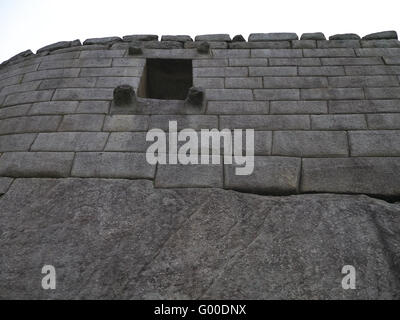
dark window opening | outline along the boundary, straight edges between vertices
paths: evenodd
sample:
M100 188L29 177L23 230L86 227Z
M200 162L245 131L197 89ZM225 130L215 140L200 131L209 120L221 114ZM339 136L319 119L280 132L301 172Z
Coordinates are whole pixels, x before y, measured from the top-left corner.
M185 100L189 90L193 85L192 60L185 59L147 59L140 86L138 92L138 96L144 98L167 100Z

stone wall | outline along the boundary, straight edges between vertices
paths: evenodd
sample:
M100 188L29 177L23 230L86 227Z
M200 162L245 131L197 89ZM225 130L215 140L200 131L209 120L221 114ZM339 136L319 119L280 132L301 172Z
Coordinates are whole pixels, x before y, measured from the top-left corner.
M320 33L304 34L299 41L297 34L252 34L247 42L241 36L215 35L197 36L194 42L189 36L164 36L159 42L157 36L142 35L85 40L82 46L79 40L62 42L39 49L36 55L27 50L3 63L0 68L0 193L5 193L15 178L120 178L153 180L156 188L215 187L262 194L333 193L358 193L398 198L400 190L400 43L395 32L383 32L361 38L353 34L331 36L329 41ZM231 165L191 166L174 165L150 166L144 157L148 146L145 140L146 132L152 128L167 129L169 120L177 120L181 128L255 129L256 153L254 173L250 176L236 176ZM206 90L206 102L204 108L187 108L182 101L142 101L145 105L134 115L110 115L114 87L127 84L138 89L147 58L193 59L193 84ZM129 48L140 48L134 55Z

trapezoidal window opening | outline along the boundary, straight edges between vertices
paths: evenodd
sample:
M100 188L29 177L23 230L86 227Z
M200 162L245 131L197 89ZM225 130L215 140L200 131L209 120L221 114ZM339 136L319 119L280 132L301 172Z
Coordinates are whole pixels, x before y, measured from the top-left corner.
M164 100L185 100L188 94L189 90L193 85L193 75L192 60L188 59L146 59L146 64L138 91L138 96L144 98Z

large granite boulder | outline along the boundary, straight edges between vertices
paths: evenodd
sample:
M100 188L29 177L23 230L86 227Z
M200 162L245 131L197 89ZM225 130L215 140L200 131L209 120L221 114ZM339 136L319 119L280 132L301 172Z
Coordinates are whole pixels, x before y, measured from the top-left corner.
M152 181L84 179L16 179L5 195L0 198L0 298L67 299L89 298L104 299L154 299L278 299L400 299L400 205L362 196L318 194L283 197L268 197L214 189L154 189ZM41 270L44 265L54 265L57 273L57 288L53 291L43 291ZM343 290L341 283L344 276L341 272L344 265L353 265L356 269L356 290Z

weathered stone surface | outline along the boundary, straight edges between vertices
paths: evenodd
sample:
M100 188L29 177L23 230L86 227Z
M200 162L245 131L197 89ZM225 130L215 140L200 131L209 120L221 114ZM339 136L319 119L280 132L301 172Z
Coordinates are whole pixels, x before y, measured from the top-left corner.
M161 39L161 41L172 41L185 42L189 42L194 40L189 36L187 35L163 35Z
M221 158L219 158L220 164L198 165L183 165L179 164L175 165L158 165L156 178L155 179L155 187L160 188L202 188L206 187L211 188L223 188L223 167Z
M149 124L149 117L141 115L114 115L112 116L108 116L106 117L103 130L106 131L147 131Z
M398 39L398 37L396 31L382 31L384 32L379 32L370 34L363 37L362 39L365 40L373 40L392 39Z
M31 108L31 104L24 104L26 105L21 105L3 108L0 108L0 119L15 117L26 115L30 108Z
M122 41L123 40L119 37L104 37L102 38L93 38L85 40L83 44L86 45L103 45L114 44L114 43Z
M328 113L327 101L271 101L271 114L323 114Z
M320 48L360 48L361 46L361 44L359 40L328 40L330 41L322 40L318 40L317 43L317 47Z
M208 101L207 113L210 114L269 114L269 106L268 102L262 101L240 101L242 102L234 101Z
M34 116L30 117L22 117L12 118L0 120L0 134L24 133L28 133L47 132L56 131L60 122L62 118L61 116Z
M14 179L5 177L0 177L0 195L2 195L6 193L10 187Z
M37 134L19 134L15 135L10 135L0 136L0 152L26 151L28 151L30 148Z
M74 101L50 101L48 102L34 103L30 109L29 111L29 115L46 115L55 114L65 114L74 113L78 106L78 102Z
M323 195L309 195L286 197L264 197L214 189L154 190L151 182L141 181L85 179L17 179L8 193L0 199L0 223L9 231L3 235L0 253L6 263L1 274L1 297L11 299L155 299L378 299L398 299L400 290L396 271L398 263L399 206L363 196ZM57 290L49 292L37 287L41 280L40 268L44 260L54 264L59 274ZM343 290L340 284L342 279L341 268L348 263L356 266L358 290ZM76 274L76 268L86 265L82 272ZM285 278L285 286L281 286L281 278Z
M61 49L73 47L78 46L82 45L81 44L80 40L75 40L73 41L63 41L52 44L41 48L42 49L37 50L37 54L48 51L49 52Z
M317 48L317 44L316 40L293 40L292 42L291 40L292 46L295 49L310 49Z
M342 157L348 156L349 152L348 149L347 136L346 132L310 131L275 131L273 137L273 148L272 155L287 156L316 157Z
M400 46L400 41L396 39L386 39L384 40L362 40L361 42L361 46L364 48L399 48Z
M157 41L159 37L157 36L159 35L128 35L123 37L123 41L127 42L140 41Z
M351 147L351 156L366 156L370 157L379 156L384 156L388 157L393 156L400 156L400 131L379 130L379 131L370 130L366 131L349 131L349 139Z
M186 129L189 128L197 131L203 129L213 129L218 128L218 117L210 115L186 115L188 116L180 115L155 115L151 116L150 125L149 129L161 129L165 131L169 129L169 121L176 121L178 125L178 130Z
M249 35L249 42L258 41L271 41L298 40L298 38L297 34L293 33L254 33Z
M388 196L399 196L400 184L400 176L392 173L400 171L400 158L382 157L375 158L371 157L367 158L353 158L311 159L303 159L303 167L301 192L322 192L345 193L359 193Z
M290 49L291 47L291 42L289 41L255 41L253 42L233 42L228 44L229 48L232 49ZM294 42L296 41L291 41Z
M124 153L106 152L102 153L86 152L84 153L77 153L74 162L73 168L71 173L73 177L88 177L111 178L147 179L154 179L155 171L155 166L150 165L146 160L146 157L144 153Z
M326 39L325 35L321 32L316 32L314 33L306 33L302 34L301 39L302 40L326 40Z
M8 96L7 97L3 103L3 106L10 106L14 105L31 103L48 101L51 100L54 91L52 90L44 90L42 91L35 91L19 93L12 94Z
M303 130L310 129L310 121L309 116L303 115L234 115L230 116L220 116L220 128L238 129L243 128L243 129L266 130Z
M232 38L232 42L244 42L246 41L244 37L241 35L237 35Z
M128 152L132 152L145 153L152 142L146 142L146 138L147 132L115 132L111 133L104 151Z
M0 159L0 176L13 177L32 177L39 178L41 177L56 178L68 177L70 174L74 153L68 153L64 152L60 153L54 152L12 152L8 153L4 153Z
M360 40L360 36L356 34L352 33L348 33L344 34L337 34L329 37L329 40Z
M367 125L365 117L362 115L355 115L348 114L344 115L311 115L311 122L313 130L348 130L367 129Z
M369 129L400 129L400 113L395 113L397 114L373 114L367 115L367 120Z
M63 133L40 133L31 148L33 152L34 151L102 151L106 143L108 137L108 133L95 132L67 132Z
M297 192L300 175L301 162L300 158L270 157L262 157L256 156L254 159L254 171L251 175L245 176L236 175L235 169L243 166L229 165L225 165L225 188L240 191L262 194L289 194Z
M348 113L364 113L387 112L397 112L400 100L346 100L342 101L336 100L338 101L329 101L329 113L341 113L343 114Z
M99 115L83 114L81 115L66 115L64 116L59 128L58 131L67 131L71 132L86 131L101 131L102 127L103 127L105 115Z
M195 41L231 41L229 34L209 34L205 35L200 35L195 37Z

